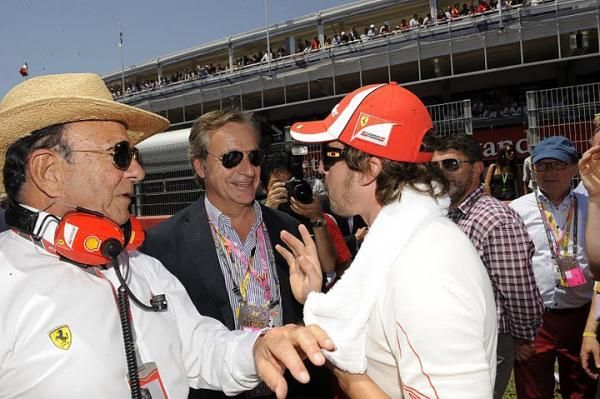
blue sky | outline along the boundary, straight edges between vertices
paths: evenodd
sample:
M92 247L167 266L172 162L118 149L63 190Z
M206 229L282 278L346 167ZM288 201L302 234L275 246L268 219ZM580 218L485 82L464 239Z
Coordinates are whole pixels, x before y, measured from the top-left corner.
M232 34L263 27L265 23L264 0L173 0L169 1L143 0L0 0L0 97L23 79L18 72L20 66L27 61L31 77L50 73L75 72L95 72L101 75L121 69L118 45L118 22L122 24L124 36L124 54L125 66L136 64L176 51L188 48ZM280 22L349 2L340 0L268 0L268 15L270 23Z

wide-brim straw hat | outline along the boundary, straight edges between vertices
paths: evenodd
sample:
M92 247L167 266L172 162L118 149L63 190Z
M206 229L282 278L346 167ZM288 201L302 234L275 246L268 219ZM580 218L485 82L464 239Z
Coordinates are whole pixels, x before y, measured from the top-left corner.
M97 120L116 121L124 124L133 142L136 143L156 133L166 130L169 126L169 121L157 114L114 101L110 92L99 75L88 73L70 73L33 77L16 86L6 94L0 103L0 181L4 164L6 149L17 140L37 130L59 124L82 121Z

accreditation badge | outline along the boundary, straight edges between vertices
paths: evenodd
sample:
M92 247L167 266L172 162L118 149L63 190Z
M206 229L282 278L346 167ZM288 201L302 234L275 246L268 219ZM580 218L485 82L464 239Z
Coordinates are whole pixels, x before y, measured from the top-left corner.
M580 286L586 284L586 278L584 273L577 260L574 256L568 255L564 255L555 258L556 265L560 274L560 282L561 286L570 288Z
M269 326L270 312L267 308L247 303L241 303L239 310L239 324L244 331L258 332Z

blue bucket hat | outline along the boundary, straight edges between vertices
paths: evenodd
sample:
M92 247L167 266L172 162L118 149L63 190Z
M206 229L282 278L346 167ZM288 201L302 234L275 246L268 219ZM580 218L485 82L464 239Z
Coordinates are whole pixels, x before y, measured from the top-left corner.
M543 159L554 159L568 163L576 162L578 159L578 152L572 143L566 138L562 136L554 136L545 139L538 143L533 150L532 155L532 162L534 164Z

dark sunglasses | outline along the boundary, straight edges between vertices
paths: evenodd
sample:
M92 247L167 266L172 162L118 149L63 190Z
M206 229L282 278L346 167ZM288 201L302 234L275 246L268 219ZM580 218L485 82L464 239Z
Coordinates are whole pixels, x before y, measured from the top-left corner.
M550 162L541 162L534 164L534 170L537 171L543 172L549 169L551 169L555 171L560 171L566 169L568 165L567 163L559 161L554 161Z
M133 159L139 159L139 154L138 149L133 146L127 141L122 141L117 143L111 148L104 150L96 150L76 149L72 149L71 152L79 152L94 153L111 155L113 158L113 162L115 166L119 169L124 171L128 169L132 163Z
M324 171L327 171L338 162L344 160L347 154L347 148L341 148L326 146L322 146L322 159L323 167Z
M220 161L225 168L230 169L239 165L243 159L245 152L248 156L248 159L251 165L257 167L261 165L265 157L265 152L261 149L256 149L250 151L244 152L236 150L230 151L223 154L219 157L212 154L207 151L207 154Z
M445 160L435 161L432 163L436 164L442 169L446 171L455 171L459 169L460 168L460 164L464 163L468 163L472 164L474 162L472 161L467 160L447 159L443 159Z

